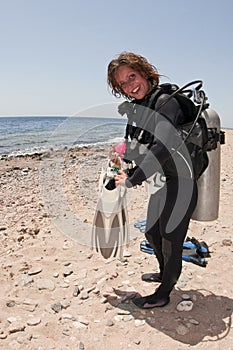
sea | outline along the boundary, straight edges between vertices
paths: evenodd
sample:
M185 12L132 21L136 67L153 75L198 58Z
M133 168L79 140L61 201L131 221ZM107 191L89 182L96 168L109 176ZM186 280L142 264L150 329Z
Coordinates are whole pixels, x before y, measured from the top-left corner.
M18 117L0 117L0 158L7 157L27 155L32 155L38 153L43 153L49 151L53 151L65 149L72 149L96 146L101 146L115 144L123 139L127 119L99 117L89 117L45 116L34 116Z

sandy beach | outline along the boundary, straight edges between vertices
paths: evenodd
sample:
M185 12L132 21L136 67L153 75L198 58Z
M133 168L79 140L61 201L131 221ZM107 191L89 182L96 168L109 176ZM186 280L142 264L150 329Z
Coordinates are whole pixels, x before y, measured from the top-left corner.
M233 196L233 168L232 164L233 144L233 129L226 131L226 144L221 147L221 185L219 218L212 222L191 221L188 235L208 243L211 254L206 269L184 261L182 274L171 296L171 303L162 309L141 310L132 304L130 297L137 292L143 295L152 293L157 285L141 281L141 274L155 271L157 266L155 257L141 252L139 246L144 236L133 224L140 219L145 219L147 203L147 195L144 186L128 191L128 209L131 239L128 247L125 247L123 259L105 260L91 249L91 234L93 218L98 196L98 180L102 167L106 164L106 148L65 151L43 155L39 155L0 159L0 261L1 265L0 286L0 349L64 350L83 349L87 350L164 349L184 350L182 349L233 350L233 327L231 322L233 307L233 274L232 270L233 238L232 200ZM179 311L176 306L186 300L191 306L189 311Z

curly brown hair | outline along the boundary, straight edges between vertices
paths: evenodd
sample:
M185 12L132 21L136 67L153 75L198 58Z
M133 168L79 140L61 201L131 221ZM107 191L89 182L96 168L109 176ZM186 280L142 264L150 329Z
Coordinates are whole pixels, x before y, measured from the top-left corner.
M115 97L119 97L123 96L130 100L133 98L126 94L116 80L116 74L119 67L125 65L130 67L141 74L141 75L147 79L151 87L159 84L159 79L160 75L157 71L156 67L149 63L146 58L140 55L130 52L122 52L118 57L110 62L108 66L108 77L107 82L111 89L112 93Z

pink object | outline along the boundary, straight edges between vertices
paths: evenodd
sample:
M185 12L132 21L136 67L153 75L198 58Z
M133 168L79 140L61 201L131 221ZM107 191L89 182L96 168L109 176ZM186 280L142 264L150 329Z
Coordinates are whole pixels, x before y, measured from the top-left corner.
M118 154L122 156L125 152L126 150L126 143L127 142L123 141L121 142L115 146L115 150Z

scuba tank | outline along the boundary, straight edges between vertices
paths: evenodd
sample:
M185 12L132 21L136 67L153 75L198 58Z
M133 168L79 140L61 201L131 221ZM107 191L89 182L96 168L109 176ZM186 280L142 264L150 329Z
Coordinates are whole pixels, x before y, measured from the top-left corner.
M201 117L204 118L208 129L208 139L209 145L207 150L208 154L209 162L208 166L204 172L200 177L197 182L198 188L198 198L197 205L191 219L201 221L212 221L218 218L219 207L220 187L220 167L221 163L220 144L225 144L224 136L224 132L220 130L220 119L217 113L213 109L207 108L201 113Z

